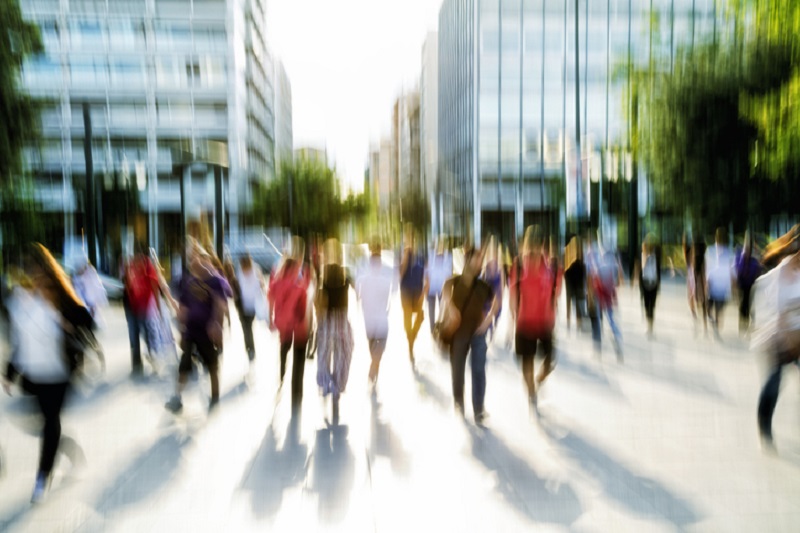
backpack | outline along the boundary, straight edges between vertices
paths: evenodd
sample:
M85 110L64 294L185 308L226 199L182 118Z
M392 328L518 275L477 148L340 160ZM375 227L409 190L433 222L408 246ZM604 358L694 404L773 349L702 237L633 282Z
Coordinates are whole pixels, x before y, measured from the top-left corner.
M417 254L413 254L409 265L401 281L401 287L402 291L414 295L420 295L423 289L425 268L421 257Z
M654 254L650 254L646 257L644 266L642 270L642 283L646 288L651 289L655 287L658 283L657 262Z

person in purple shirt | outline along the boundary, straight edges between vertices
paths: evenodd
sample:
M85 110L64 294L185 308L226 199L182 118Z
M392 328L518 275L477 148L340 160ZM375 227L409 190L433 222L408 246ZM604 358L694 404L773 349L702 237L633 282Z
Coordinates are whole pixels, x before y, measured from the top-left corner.
M183 408L181 395L193 366L192 359L196 352L209 374L211 385L210 411L215 407L219 399L219 381L218 370L219 350L222 339L222 328L226 304L225 280L215 272L206 253L196 248L189 259L189 272L182 282L182 288L179 300L178 320L181 326L181 344L182 356L180 360L176 392L164 407L176 414Z

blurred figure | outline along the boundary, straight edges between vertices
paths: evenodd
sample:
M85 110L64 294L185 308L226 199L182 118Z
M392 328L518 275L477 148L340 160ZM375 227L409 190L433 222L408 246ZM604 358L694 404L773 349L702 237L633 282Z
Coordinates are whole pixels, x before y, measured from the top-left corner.
M219 349L221 345L226 295L221 276L213 272L210 259L202 249L194 248L187 259L189 271L182 281L178 317L181 329L181 356L175 393L165 406L169 410L175 413L180 412L183 406L181 395L193 367L193 358L196 353L204 367L208 370L211 384L211 396L208 408L209 412L216 407L219 399Z
M579 332L582 327L582 320L585 312L586 298L586 270L583 258L583 243L579 236L573 236L565 248L564 271L564 282L566 293L566 317L567 329L570 329L571 313L571 307L574 306L576 327Z
M660 288L661 278L661 258L660 249L656 243L654 236L650 234L645 239L642 244L641 260L637 262L635 269L637 275L633 276L638 279L640 291L640 296L644 307L647 324L647 337L653 339L654 312L657 296Z
M400 287L405 329L408 343L409 357L413 366L415 362L413 347L418 333L424 319L423 302L428 290L429 281L426 274L425 260L418 252L413 231L410 225L406 226L405 245L400 264Z
M159 294L164 294L168 301L172 301L168 288L144 250L144 244L138 243L135 255L124 264L123 282L125 287L123 302L128 327L131 352L132 367L131 376L135 378L143 376L143 366L141 354L141 336L144 335L148 351L148 357L153 368L157 371L154 359L154 352L153 339L155 332L152 331L152 326L148 324L148 313L156 307L157 299Z
M61 437L61 415L71 376L80 367L86 332L91 330L93 323L91 315L72 287L65 273L45 247L37 243L31 247L31 251L26 260L26 279L15 289L9 304L12 352L3 381L5 392L11 393L11 383L20 377L22 391L35 397L44 421L39 464L31 502L36 503L42 500L49 485Z
M522 372L527 390L530 409L535 412L537 404L537 385L542 384L554 368L553 353L553 332L555 324L556 308L555 302L559 291L558 279L547 261L543 238L537 226L529 226L526 230L520 256L511 267L509 293L510 306L516 319L515 338L515 350L522 363ZM544 360L538 376L534 378L534 361L537 351L543 356Z
M796 363L800 357L800 234L794 229L784 236L780 244L771 248L769 256L770 260L779 261L778 266L757 280L753 288L754 297L753 302L754 312L751 348L765 350L770 356L771 369L759 396L758 413L758 423L762 444L767 451L774 451L772 428L772 420L779 393L783 369L790 364Z
M89 263L88 258L81 256L76 261L71 281L76 293L91 314L95 326L99 326L102 322L102 314L101 309L108 306L108 300L106 291L94 266ZM101 372L105 372L106 366L103 350L101 345L92 331L90 338L90 342L92 349L97 355L101 368Z
M370 384L374 387L377 382L380 362L385 349L389 330L388 316L390 305L390 297L395 287L394 278L391 268L382 264L380 241L375 238L370 249L369 265L357 282L357 295L361 302L365 328L371 357L371 363L368 376Z
M351 282L347 277L343 265L341 244L333 238L325 242L324 251L321 290L319 291L318 318L317 382L324 395L332 394L333 414L334 423L338 422L340 393L345 392L353 350L353 339L351 326L348 319L348 293Z
M498 305L491 324L487 333L490 341L494 338L495 329L502 310L502 306L503 288L505 284L505 280L504 273L502 268L500 252L494 236L489 236L488 243L484 257L485 257L483 269L480 278L489 285L497 300ZM488 301L486 311L488 312L492 302Z
M761 265L753 253L754 242L749 229L745 235L745 240L743 248L736 256L735 262L737 286L739 290L740 301L739 312L739 332L743 333L748 330L750 322L751 300L751 294L752 288L756 280L761 275Z
M428 315L430 326L431 334L433 334L434 326L437 315L437 305L441 300L444 283L453 275L453 260L452 255L447 247L443 238L440 238L435 249L430 255L427 265L427 276L429 283L427 294L428 308Z
M706 278L709 306L708 312L715 335L719 338L720 334L722 315L725 305L731 299L732 286L735 274L734 265L734 257L726 244L727 236L725 229L719 226L715 234L715 244L708 248L705 255Z
M614 346L618 361L622 362L622 335L616 321L614 308L617 302L617 288L622 280L622 270L617 257L613 251L601 249L597 244L588 254L588 265L589 271L588 278L591 284L596 317L593 322L593 336L595 351L598 356L601 352L602 334L602 317L606 316L614 338Z
M293 237L291 252L270 280L268 293L270 324L272 329L278 329L280 342L280 388L283 385L288 353L293 348L292 389L292 406L299 406L302 400L305 358L309 332L309 317L307 299L309 288L314 282L312 270L303 260L305 252L304 241L299 237Z
M687 288L688 292L690 309L696 322L698 316L698 308L703 321L704 333L707 334L708 312L708 305L707 290L705 268L705 260L706 246L702 239L693 243L687 240L685 247L687 255Z
M253 331L253 323L256 317L258 306L266 306L265 283L259 266L254 264L250 255L246 254L240 258L238 276L234 275L235 284L232 285L234 304L239 316L244 338L244 342L249 362L253 364L255 357L255 349ZM233 271L232 264L230 270Z
M459 319L459 324L450 346L450 357L453 393L455 406L460 415L464 416L464 382L467 356L470 355L473 413L476 424L482 425L487 416L484 404L486 384L486 332L492 323L498 306L497 297L493 294L490 286L478 277L483 263L483 254L481 250L468 247L465 251L465 264L461 275L455 276L446 282L443 292L442 308L449 306Z

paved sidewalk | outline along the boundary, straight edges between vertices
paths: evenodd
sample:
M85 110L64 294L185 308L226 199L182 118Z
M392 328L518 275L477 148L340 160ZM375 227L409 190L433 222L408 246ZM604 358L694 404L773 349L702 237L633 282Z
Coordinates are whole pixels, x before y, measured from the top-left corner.
M277 392L277 338L260 323L256 328L257 362L255 379L246 381L247 364L236 316L226 338L220 407L210 418L205 412L209 385L202 379L186 391L184 414L175 417L162 408L173 387L174 375L131 382L126 329L121 309L111 309L103 338L110 366L104 379L76 394L64 414L64 434L75 439L86 458L85 467L75 468L62 459L46 502L34 507L29 502L40 443L20 397L0 398L0 444L6 469L0 481L0 531L382 531L797 531L800 520L800 442L797 368L788 369L774 422L777 456L764 455L759 446L755 416L757 398L764 373L760 359L738 338L735 305L728 306L721 342L695 333L681 284L668 282L657 303L655 339L648 341L636 291L621 290L619 315L624 338L624 364L617 363L606 329L602 357L593 356L590 334L566 330L562 307L558 330L558 366L540 391L540 418L529 416L520 370L512 353L504 347L505 322L489 351L486 406L491 416L483 429L474 425L470 407L465 421L453 414L448 363L433 348L425 321L417 347L417 372L411 372L398 300L392 309L391 332L376 395L370 395L366 381L369 359L358 309L351 305L356 348L338 425L332 422L330 401L320 398L315 384L316 360L306 362L303 410L292 418L288 390ZM470 398L468 370L466 397Z

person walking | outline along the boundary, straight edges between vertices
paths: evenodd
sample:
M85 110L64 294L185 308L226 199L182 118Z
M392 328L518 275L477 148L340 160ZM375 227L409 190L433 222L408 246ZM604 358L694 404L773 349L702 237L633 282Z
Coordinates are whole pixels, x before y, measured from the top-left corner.
M488 245L484 254L484 265L480 276L491 288L493 294L497 297L498 306L493 316L493 320L487 333L490 341L493 339L502 310L503 289L506 281L501 262L501 252L494 236L490 236L488 240Z
M587 258L588 276L591 286L592 299L595 310L592 329L595 352L598 356L601 352L602 340L602 318L605 316L612 331L615 350L618 362L622 362L622 338L621 331L616 321L615 312L615 307L617 303L617 287L622 283L622 271L618 258L612 250L602 250L597 244L591 248Z
M180 412L183 407L181 395L193 367L193 359L196 353L204 367L208 370L210 381L211 395L208 407L211 412L219 402L219 351L222 340L222 331L226 305L226 294L221 276L213 271L211 260L203 250L195 247L190 253L188 275L183 279L179 301L178 319L181 327L181 340L180 345L182 353L179 365L176 392L164 406L174 413Z
M234 304L240 319L248 361L252 364L255 359L255 347L253 331L253 323L256 317L256 311L260 305L266 306L265 283L260 267L253 262L249 254L240 257L238 274L233 277L232 287ZM261 298L265 301L260 302Z
M85 256L80 256L76 260L71 281L76 293L92 316L95 327L99 326L102 322L102 309L108 306L108 300L106 291L95 268ZM97 357L101 368L101 372L105 373L106 363L102 346L92 330L88 340Z
M356 292L361 304L364 323L371 359L371 363L368 375L368 380L373 389L377 383L380 363L385 349L389 330L388 314L390 307L390 297L396 286L391 269L382 263L380 242L375 238L370 251L369 264L358 280L356 286Z
M301 404L303 392L303 380L310 321L307 299L309 288L314 283L311 269L303 260L305 251L302 239L295 236L292 240L292 251L270 280L268 296L270 324L272 329L278 329L280 342L280 387L283 386L289 349L293 349L292 374L292 405L296 407Z
M706 278L709 306L708 310L715 335L719 340L722 323L723 311L732 294L732 285L735 278L734 258L729 248L725 243L727 239L727 234L724 228L718 227L715 233L715 244L708 248L705 255Z
M565 257L564 284L566 292L566 320L567 328L569 331L573 306L575 310L575 319L577 331L580 331L582 327L582 321L585 313L586 297L586 269L583 257L583 245L579 236L573 236L565 248Z
M453 275L453 262L452 255L445 245L445 238L440 238L436 246L435 250L431 253L427 264L428 268L427 277L429 282L427 294L428 310L428 316L431 334L434 332L435 319L437 315L437 305L441 300L444 283Z
M354 345L351 326L348 319L348 294L351 283L344 271L341 244L335 239L331 238L326 241L324 249L324 265L321 278L321 288L318 292L317 316L319 320L317 334L318 339L317 358L317 382L324 396L332 395L333 424L338 423L339 413L339 397L346 389Z
M560 289L558 279L549 265L544 249L544 242L537 226L529 226L526 230L523 242L522 253L515 261L510 270L509 296L510 306L516 319L515 328L515 352L521 360L523 378L527 389L529 406L533 412L537 408L537 389L554 369L553 346L556 311L556 302ZM534 377L535 356L539 350L544 360L538 376Z
M653 339L654 317L654 313L657 296L660 289L661 277L661 258L660 249L654 241L653 235L648 235L642 244L642 249L641 258L636 267L638 274L633 277L638 279L640 291L640 296L644 307L647 324L647 337Z
M23 391L35 398L44 421L39 462L31 502L38 503L43 499L52 479L52 473L62 436L61 413L69 387L72 374L80 368L86 336L93 326L91 314L75 292L65 273L45 247L38 243L33 245L26 261L26 278L13 292L9 308L12 352L3 379L3 389L11 395L11 384L19 379Z
M483 262L482 250L468 247L465 251L465 264L461 275L455 276L446 282L443 292L442 308L457 317L458 325L450 344L450 358L453 396L456 411L464 417L464 386L466 363L468 354L470 359L472 386L472 404L475 423L479 425L483 424L488 415L485 409L486 371L486 333L493 321L499 304L489 284L479 278Z
M793 228L790 233L782 237L783 241L779 246L773 247L763 258L772 264L778 263L776 267L757 279L753 287L753 330L751 336L751 349L764 351L768 354L770 369L759 396L757 413L758 427L764 451L774 452L772 421L778 398L783 371L788 365L797 363L800 358L800 233Z
M400 282L401 304L403 309L404 323L408 344L409 356L412 366L415 364L414 345L424 319L423 300L428 291L429 280L426 274L425 262L422 256L417 252L415 239L411 226L406 227L406 244L400 264Z
M736 280L740 298L739 315L739 331L742 334L748 330L750 324L751 312L751 298L752 288L755 281L761 274L762 269L758 260L754 255L753 251L754 244L752 236L749 230L745 233L745 240L743 248L736 256L735 262L736 274Z

